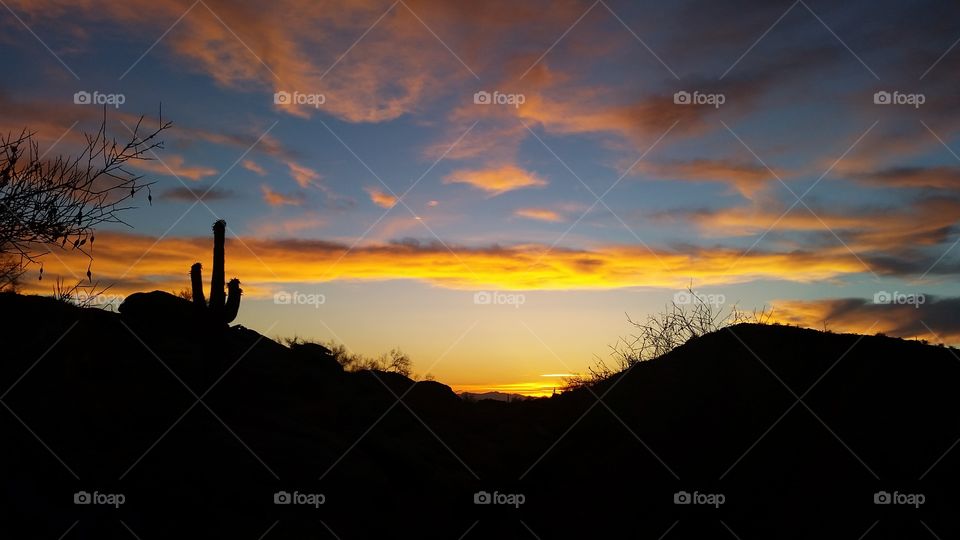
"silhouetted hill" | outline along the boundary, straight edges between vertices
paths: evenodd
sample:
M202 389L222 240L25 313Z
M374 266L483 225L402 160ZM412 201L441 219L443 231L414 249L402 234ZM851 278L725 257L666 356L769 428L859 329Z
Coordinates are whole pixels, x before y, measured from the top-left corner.
M73 307L48 298L1 295L3 357L0 367L1 486L0 538L66 538L154 538L614 538L898 538L955 538L959 457L953 450L960 433L960 361L953 350L885 337L830 334L782 326L738 325L700 338L601 384L548 398L510 403L460 400L445 384L415 381L389 372L344 372L322 346L285 347L249 329L196 324L174 303L153 315L149 305L120 314ZM922 506L874 504L875 492L924 495ZM123 505L74 504L74 493L123 494ZM316 503L304 494L323 493L323 505L274 504L278 491ZM502 502L519 502L507 494L523 494L523 505L473 504L480 490ZM722 505L674 504L678 491L715 502L723 495Z

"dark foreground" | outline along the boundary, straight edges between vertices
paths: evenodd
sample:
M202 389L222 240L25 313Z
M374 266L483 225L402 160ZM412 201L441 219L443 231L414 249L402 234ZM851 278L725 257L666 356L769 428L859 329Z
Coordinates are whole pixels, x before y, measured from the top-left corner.
M839 335L779 326L740 325L701 338L595 388L528 402L464 402L438 382L415 382L391 373L344 373L319 347L289 349L247 329L205 330L185 320L78 309L46 298L1 295L3 359L0 363L0 538L140 538L299 538L675 538L804 539L955 538L960 536L960 413L960 361L952 350L892 338Z

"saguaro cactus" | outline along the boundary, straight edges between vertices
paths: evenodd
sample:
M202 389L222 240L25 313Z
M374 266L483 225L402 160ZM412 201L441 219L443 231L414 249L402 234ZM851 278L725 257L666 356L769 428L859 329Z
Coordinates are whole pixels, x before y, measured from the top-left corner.
M224 220L217 220L213 226L214 239L213 260L209 300L209 307L212 315L219 319L222 316L225 302L224 258L225 230L226 224Z
M214 239L213 262L213 272L211 278L211 287L209 304L204 297L202 278L202 267L199 262L192 265L190 273L191 279L193 301L195 305L206 310L213 320L228 324L234 320L238 313L242 292L239 279L233 278L227 285L227 294L225 298L224 285L224 255L225 233L226 224L224 220L218 220L213 224Z

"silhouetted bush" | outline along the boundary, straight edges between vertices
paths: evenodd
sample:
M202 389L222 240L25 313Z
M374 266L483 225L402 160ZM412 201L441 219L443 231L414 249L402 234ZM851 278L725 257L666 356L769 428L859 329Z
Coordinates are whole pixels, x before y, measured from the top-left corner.
M687 288L688 305L672 301L663 312L651 315L644 321L635 321L627 314L627 320L635 329L633 334L620 338L611 348L612 366L598 356L586 375L578 374L565 380L566 390L592 384L609 378L632 367L637 363L657 358L694 339L732 325L749 322L767 325L773 314L765 308L748 313L738 309L735 304L726 309L712 303L694 291L691 286Z
M53 288L53 297L59 301L81 307L94 307L101 305L110 308L114 306L107 302L99 303L100 296L110 289L111 286L100 287L99 282L91 283L84 283L82 280L73 285L67 285L63 279L58 277L55 282Z
M323 346L330 351L330 355L347 371L380 371L396 373L408 377L413 377L412 367L413 363L409 356L398 348L391 349L388 353L384 353L376 357L371 357L356 353L352 353L343 345L333 341L325 342L312 341L297 337L282 339L289 348L304 344L313 343Z

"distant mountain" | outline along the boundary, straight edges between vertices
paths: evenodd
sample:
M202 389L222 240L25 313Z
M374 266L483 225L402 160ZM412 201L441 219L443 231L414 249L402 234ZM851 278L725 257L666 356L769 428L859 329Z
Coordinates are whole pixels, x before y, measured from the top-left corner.
M0 538L132 538L262 538L718 538L763 539L960 537L956 511L960 502L960 363L955 350L879 336L842 335L782 326L738 325L700 338L599 384L543 399L464 401L443 384L378 372L344 372L322 347L285 347L249 329L214 327L197 322L181 303L147 300L121 314L77 308L48 298L0 295L0 344Z
M459 395L462 399L475 401L488 400L507 402L520 401L529 399L533 399L531 397L513 393L506 393L495 391L478 393L468 392L461 392Z

